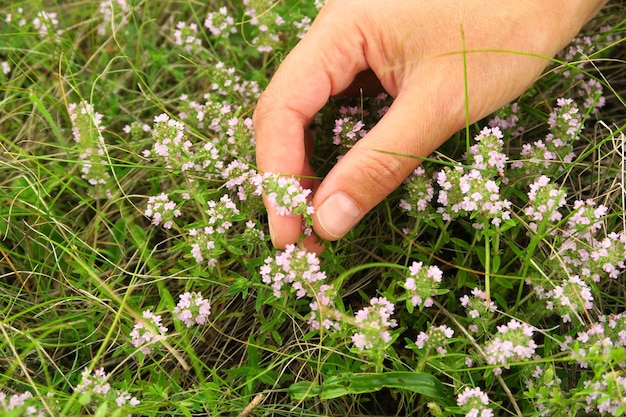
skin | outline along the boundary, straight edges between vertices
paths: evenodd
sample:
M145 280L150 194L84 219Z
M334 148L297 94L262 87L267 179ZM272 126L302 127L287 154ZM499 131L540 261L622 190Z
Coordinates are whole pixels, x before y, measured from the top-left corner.
M314 190L314 230L321 239L338 240L371 209L402 183L419 163L418 159L392 155L382 151L427 157L457 131L497 110L523 93L539 76L554 55L571 41L590 18L594 16L605 2L597 0L536 0L514 1L463 0L453 1L431 0L330 0L322 9L305 37L284 60L260 98L253 118L257 144L256 155L258 168L262 171L302 177L315 175L308 162L313 150L307 126L330 97L361 87L373 93L380 87L395 98L393 105L377 125L344 156L321 182L308 178L301 178L301 185ZM278 216L266 201L272 241L278 249L297 241L301 234L301 218ZM308 250L319 253L324 247L311 237L303 243ZM462 50L467 50L465 71ZM466 81L469 100L465 100Z

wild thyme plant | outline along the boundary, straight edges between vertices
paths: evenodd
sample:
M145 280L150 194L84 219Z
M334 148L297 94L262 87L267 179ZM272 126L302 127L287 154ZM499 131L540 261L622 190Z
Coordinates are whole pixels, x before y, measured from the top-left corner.
M626 309L624 285L626 253L623 165L623 70L602 62L620 47L625 22L620 7L609 7L557 57L555 65L522 98L456 136L414 170L401 187L344 238L316 256L297 243L278 251L271 246L262 195L279 215L302 217L302 238L313 235L313 193L298 177L258 171L254 159L255 140L251 116L264 84L282 58L305 33L324 2L249 0L229 2L184 3L109 0L45 5L14 1L0 12L0 335L0 415L34 416L351 415L481 416L623 415L626 411ZM310 162L322 174L372 129L394 101L384 93L376 97L336 98L311 123L319 156Z

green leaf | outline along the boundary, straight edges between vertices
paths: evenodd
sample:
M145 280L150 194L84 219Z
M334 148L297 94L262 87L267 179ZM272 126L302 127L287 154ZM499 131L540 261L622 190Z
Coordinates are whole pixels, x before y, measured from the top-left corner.
M106 417L107 415L107 402L105 401L99 406L95 414L94 413L94 417Z
M320 387L317 383L303 382L293 384L288 390L294 399L304 399L317 396L321 399L332 399L347 395L375 392L385 388L391 388L408 391L435 398L446 398L445 388L439 380L430 374L398 371L378 374L368 373L344 373L328 377Z
M291 385L287 390L289 394L294 401L300 401L308 399L319 396L321 392L321 386L315 382L303 381Z
M251 281L247 278L237 275L239 274L233 274L237 276L231 284L227 290L227 294L232 297L241 294L244 299L248 296L249 289L252 285Z

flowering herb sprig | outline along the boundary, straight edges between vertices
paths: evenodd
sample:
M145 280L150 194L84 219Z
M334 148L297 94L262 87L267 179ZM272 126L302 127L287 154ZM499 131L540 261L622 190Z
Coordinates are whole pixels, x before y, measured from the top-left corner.
M406 291L407 299L407 306L411 312L413 307L417 307L421 309L424 307L430 307L434 304L432 297L438 293L438 289L442 281L443 273L440 268L434 265L426 266L421 262L414 262L409 267L409 273L404 283L404 287Z
M322 327L328 329L339 329L340 325L338 321L340 316L334 307L335 289L326 283L326 273L320 269L320 260L314 253L299 249L296 245L287 245L284 251L278 251L275 256L266 258L264 265L260 269L262 282L272 287L274 296L279 297L285 293L285 286L290 286L298 299L305 297L311 299L310 307L311 313L308 322L312 329L318 329Z
M111 192L109 188L110 173L109 164L106 158L106 147L102 133L105 127L102 124L103 115L97 112L92 104L86 101L81 101L79 104L71 103L68 107L68 112L72 125L72 131L74 139L77 145L79 156L81 163L81 178L85 179L90 185L94 187L92 191L93 196L97 198L111 198Z
M225 187L236 194L240 201L248 200L248 196L260 195L262 192L262 185L258 179L258 174L256 170L252 168L248 164L237 159L233 159L221 173L222 177L226 182Z
M186 24L188 23L181 21L177 23L176 28L173 33L173 36L175 40L174 43L179 46L182 46L185 51L189 53L197 51L201 47L202 43L201 39L198 36L198 25L195 23Z
M475 144L470 147L469 152L468 161L472 167L478 170L491 172L492 175L502 174L505 172L508 156L503 151L504 145L503 134L499 127L491 127L493 128L484 127L479 134L474 137Z
M546 299L546 309L555 311L561 316L564 323L572 322L573 316L578 317L579 321L585 322L581 318L581 314L586 310L592 309L594 297L588 284L577 275L572 275L566 279L560 284L546 291L541 286L535 286L535 290L539 299Z
M204 26L208 29L211 34L216 37L224 37L226 38L232 34L237 33L237 29L234 18L229 13L227 7L222 6L215 12L209 12L204 22Z
M180 122L171 118L164 113L155 117L152 129L152 133L154 144L152 150L144 152L144 156L158 158L163 161L165 166L170 169L180 169L184 171L188 170L194 167L192 160L193 155L192 144L188 139L185 133L184 125Z
M488 407L489 403L489 396L479 388L472 388L466 387L457 397L457 404L463 411L466 417L493 417L493 410Z
M98 10L101 16L101 21L97 29L99 35L105 35L110 31L114 32L120 30L128 24L128 17L131 11L131 4L126 0L102 0L99 5Z
M532 143L523 143L520 158L511 164L512 169L524 169L524 176L529 177L533 180L536 176L547 175L563 171L576 155L573 151L574 143L579 139L579 135L584 126L582 118L576 103L571 99L559 98L549 117L548 126L550 131L544 139L537 140Z
M151 223L156 226L161 225L166 229L171 229L175 224L174 219L181 216L182 214L181 210L177 208L176 203L170 200L168 194L162 193L156 196L149 197L144 214L146 216L151 219Z
M504 325L498 326L496 335L485 345L486 360L489 365L499 365L493 370L496 374L501 373L500 365L507 369L510 363L532 358L535 352L537 346L533 339L534 330L532 326L514 319Z
M299 215L303 216L304 224L308 228L312 227L313 223L312 216L315 210L308 200L312 190L303 188L295 177L287 177L276 174L267 173L263 175L262 184L262 188L267 197L268 202L276 211L278 215L282 216Z
M4 412L8 412L8 415L12 415L30 417L46 417L45 410L38 408L41 406L30 391L8 395L4 392L0 390L0 411Z
M529 225L532 230L537 231L540 224L545 221L554 222L561 220L562 216L560 210L566 203L566 192L559 187L550 183L550 179L546 176L541 176L533 183L529 187L528 197L529 205L524 209L524 213L530 220Z
M355 326L358 331L352 335L352 342L358 350L369 351L383 351L393 339L389 330L397 326L397 321L392 318L395 308L393 304L384 297L375 297L370 300L370 305L359 310L355 313L354 320Z
M418 349L431 350L436 350L443 357L447 352L445 347L448 343L448 340L452 338L455 331L446 325L436 326L431 325L426 332L420 332L417 337L415 344Z
M496 181L487 176L477 169L472 169L467 173L457 167L457 169L444 169L437 174L437 181L442 189L439 193L437 202L443 205L436 210L442 215L443 220L451 220L459 215L472 216L477 220L473 223L474 228L481 229L488 223L498 227L511 218L510 214L511 202L500 197L500 188Z
M336 120L333 132L334 133L333 140L333 144L340 146L341 153L344 154L353 146L355 142L362 138L367 134L367 130L365 128L365 123L361 120L356 119L356 117L352 115L347 115Z
M211 306L209 301L202 297L201 293L190 292L186 292L179 295L179 301L173 311L173 312L177 319L182 321L187 327L191 327L195 325L202 325L206 324L208 318L211 313Z
M92 371L86 367L81 374L81 382L75 387L75 392L80 393L81 397L80 401L82 405L92 404L93 410L100 409L102 403L107 403L106 409L113 413L116 408L121 411L116 411L121 415L122 410L128 412L129 407L136 407L141 402L134 396L125 391L120 391L111 387L109 380L110 374L106 373L103 368L96 369Z
M468 328L472 333L478 333L482 330L485 330L491 321L493 314L497 309L497 307L493 301L487 299L487 295L485 291L475 287L471 292L471 296L467 294L461 297L459 301L464 308L468 317L472 323Z
M426 174L425 168L419 165L410 176L405 179L404 186L406 193L405 197L400 200L399 206L411 216L417 219L430 219L433 215L433 211L431 203L434 196L434 188L432 184L432 178Z
M166 340L167 327L163 326L162 322L161 315L156 315L149 310L145 310L142 314L143 320L136 323L130 333L131 343L135 348L139 348L142 353L146 355L152 353L154 345L155 345L162 341Z
M320 269L320 262L317 256L313 253L298 249L296 245L287 245L284 251L278 251L275 256L266 258L264 265L260 269L262 280L265 284L270 284L273 289L274 296L280 297L284 286L289 284L295 289L297 298L301 298L305 296L313 297L315 294L314 288L319 286L317 283L323 282L326 278L326 274Z

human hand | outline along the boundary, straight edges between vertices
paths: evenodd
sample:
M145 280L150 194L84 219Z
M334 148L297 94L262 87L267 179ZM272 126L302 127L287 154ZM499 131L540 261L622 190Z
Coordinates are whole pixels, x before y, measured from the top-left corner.
M343 236L372 208L398 186L420 164L418 159L398 156L398 154L426 157L463 126L483 118L523 93L536 79L552 57L570 41L603 4L603 0L554 0L500 1L474 0L454 1L428 0L330 0L322 9L305 37L284 60L259 100L254 116L257 166L261 171L308 177L300 179L303 187L314 189L314 230L321 239L335 240ZM340 93L353 84L355 77L370 69L382 86L395 100L388 112L333 168L320 184L309 178L315 174L308 162L312 152L312 143L306 127L330 97ZM301 234L301 219L295 216L279 216L266 201L273 244L279 248L296 241ZM307 249L319 252L322 247L308 240Z

